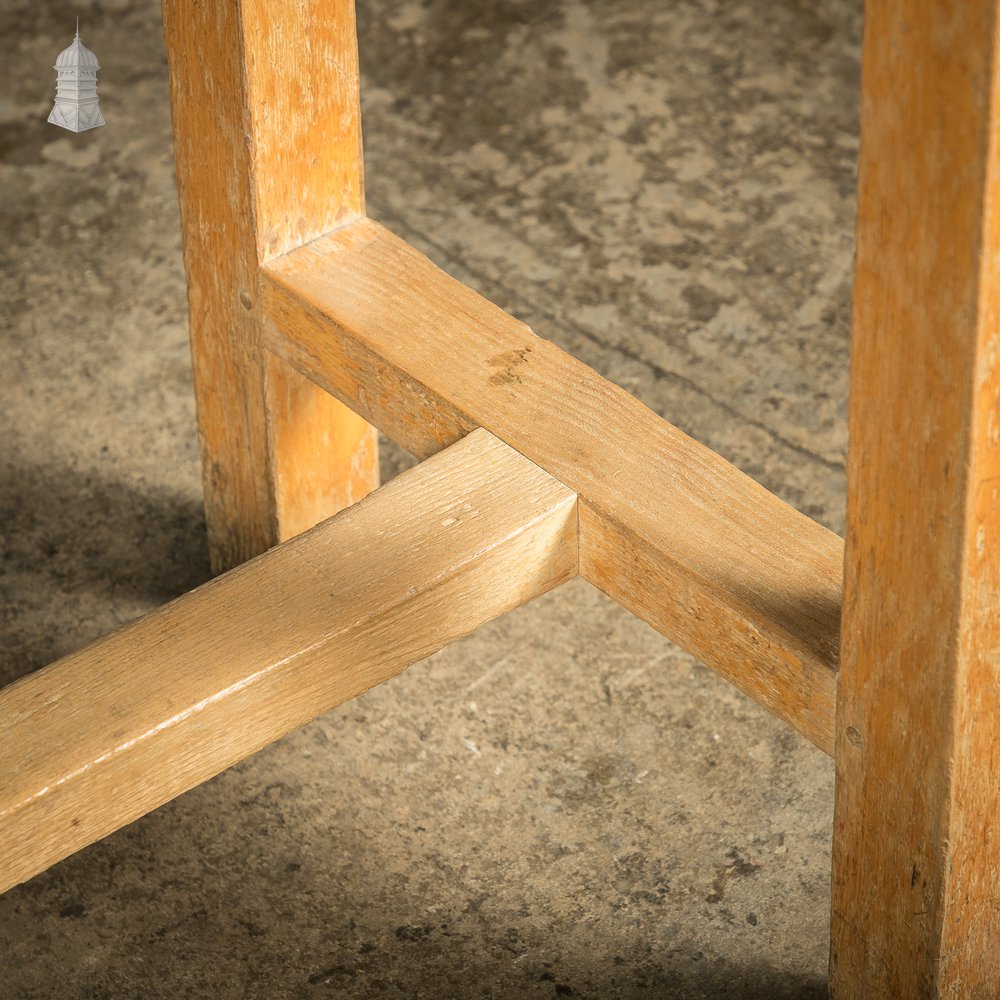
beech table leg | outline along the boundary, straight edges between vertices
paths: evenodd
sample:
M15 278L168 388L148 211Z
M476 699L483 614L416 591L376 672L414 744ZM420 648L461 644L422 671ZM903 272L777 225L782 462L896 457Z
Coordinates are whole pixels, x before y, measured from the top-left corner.
M358 89L358 59L353 0L241 0L224 3L163 0L164 28L169 59L175 150L189 296L190 330L204 477L204 494L213 569L220 572L325 518L378 486L376 430L275 358L269 361L264 342L259 273L261 263L363 214L364 205Z
M837 772L833 865L832 992L837 999L1000 997L1000 527L1000 178L996 0L871 0L866 4L857 255L854 300L845 586L835 748Z

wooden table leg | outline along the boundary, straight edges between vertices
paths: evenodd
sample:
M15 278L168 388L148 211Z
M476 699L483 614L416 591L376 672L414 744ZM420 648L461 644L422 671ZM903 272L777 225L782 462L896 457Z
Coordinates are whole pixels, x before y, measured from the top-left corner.
M837 716L831 984L837 998L996 997L1000 994L1000 501L1000 182L997 0L871 0L866 4L857 258L854 303L845 589Z
M377 486L377 439L373 427L264 350L259 265L364 213L358 86L358 59L353 0L241 0L229 3L163 0L164 28L169 59L175 149L189 295L190 329L204 473L204 491L213 569L224 570L336 512Z

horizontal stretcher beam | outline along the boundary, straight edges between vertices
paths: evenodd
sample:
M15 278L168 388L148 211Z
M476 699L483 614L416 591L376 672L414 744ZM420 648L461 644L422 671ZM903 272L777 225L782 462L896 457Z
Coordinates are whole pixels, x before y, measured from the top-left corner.
M479 429L336 516L146 616L0 691L0 892L7 889L193 787L333 707L365 691L491 619L578 574L577 503L571 491L487 432Z
M576 492L580 502L580 571L588 580L786 720L825 752L832 753L844 544L838 536L786 504L728 462L653 413L639 401L436 267L424 256L377 223L364 218L264 264L262 288L270 349L421 458L430 455L478 426L490 431Z

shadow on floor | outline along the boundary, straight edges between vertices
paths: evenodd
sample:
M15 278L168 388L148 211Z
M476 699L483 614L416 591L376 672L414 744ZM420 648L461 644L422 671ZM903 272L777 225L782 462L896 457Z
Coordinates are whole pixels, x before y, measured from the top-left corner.
M401 803L386 795L384 820L370 826L357 820L349 773L337 741L307 728L238 766L9 892L4 901L8 916L22 907L33 914L34 928L10 953L15 971L31 937L63 937L80 958L81 974L63 998L211 996L292 997L559 998L698 1000L826 1000L825 979L789 973L763 963L738 963L719 954L728 936L716 923L699 934L697 901L684 900L684 920L666 918L658 927L611 919L598 927L574 923L557 888L545 899L526 898L515 916L503 905L511 890L503 856L479 856L472 837L437 843L435 831L428 830L441 877L431 890L417 873L427 874L426 843L393 817ZM288 759L325 746L328 783L301 783L288 768ZM60 985L36 980L42 997ZM591 855L596 877L607 859ZM400 853L416 864L400 865Z
M24 465L5 469L5 483L0 495L0 548L0 601L0 683L8 683L107 631L210 579L204 519L200 501L147 483L118 479L109 473Z

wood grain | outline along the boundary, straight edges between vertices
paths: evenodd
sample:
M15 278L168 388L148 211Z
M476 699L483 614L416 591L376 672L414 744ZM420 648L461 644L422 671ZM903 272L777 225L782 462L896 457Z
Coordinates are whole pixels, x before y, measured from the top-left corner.
M1000 623L1000 182L996 0L868 0L866 11L848 462L848 522L842 657L837 724L831 983L835 998L994 998L1000 995Z
M269 455L285 455L285 460L271 463L271 487L278 516L277 540L285 540L313 526L319 517L332 515L366 496L379 482L377 430L331 395L268 351L264 351L264 368Z
M263 289L272 349L418 456L429 455L478 425L486 428L580 494L582 575L672 639L690 650L829 753L832 748L843 552L841 538L790 507L719 456L678 430L632 397L448 275L381 226L366 218L265 264Z
M188 287L190 327L210 552L214 569L224 570L327 516L377 485L377 437L340 403L274 362L266 373L262 342L258 264L364 212L354 7L350 0L241 0L231 3L192 3L187 0L163 0L163 18L169 63L175 151Z
M492 618L577 575L577 504L573 493L485 431L479 429L330 520L0 692L0 892L167 801L338 704L365 691Z

